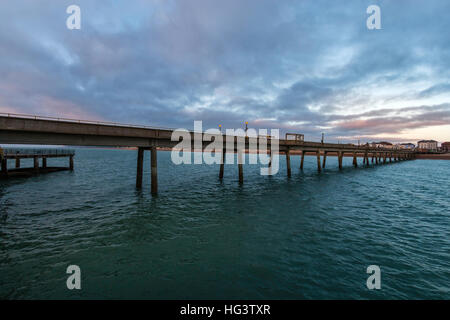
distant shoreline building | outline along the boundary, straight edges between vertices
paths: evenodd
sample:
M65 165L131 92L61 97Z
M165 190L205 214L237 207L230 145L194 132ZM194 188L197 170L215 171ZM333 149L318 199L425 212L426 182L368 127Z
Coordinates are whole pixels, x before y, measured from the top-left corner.
M441 145L441 150L444 152L450 152L450 142L443 142Z
M398 144L395 146L399 149L406 149L411 150L415 149L415 144L411 143L400 143L402 144Z
M438 142L434 140L420 140L422 141L418 141L418 149L424 151L437 151L438 149Z
M384 148L393 149L394 147L394 145L392 143L384 141L380 141L382 142L372 142L371 145L372 147L377 148Z

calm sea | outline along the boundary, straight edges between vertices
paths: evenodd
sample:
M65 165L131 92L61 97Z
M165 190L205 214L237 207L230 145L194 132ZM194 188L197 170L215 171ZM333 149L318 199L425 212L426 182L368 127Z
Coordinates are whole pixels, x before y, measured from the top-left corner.
M258 165L244 165L244 185L239 187L237 165L226 165L224 182L218 180L218 165L173 165L168 152L158 152L159 196L150 196L150 174L149 153L145 155L144 188L141 192L135 190L136 152L125 150L76 149L75 172L61 172L0 182L0 298L14 299L81 298L226 299L450 299L450 161L420 160L362 168L353 169L350 158L344 159L344 169L339 172L336 157L327 159L327 169L318 175L315 157L306 157L304 172L299 172L299 156L292 157L292 178L286 178L284 157L280 158L281 169L278 175L272 177L260 176ZM81 290L68 290L66 268L73 263L81 268ZM369 290L366 286L368 265L378 265L381 270L381 290ZM48 165L67 165L68 160L50 159Z

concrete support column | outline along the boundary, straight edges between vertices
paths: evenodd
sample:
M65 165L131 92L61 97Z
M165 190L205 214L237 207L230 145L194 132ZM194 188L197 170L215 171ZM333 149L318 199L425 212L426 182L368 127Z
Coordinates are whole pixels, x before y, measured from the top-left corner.
M36 156L34 156L33 159L34 165L34 169L35 171L39 171L39 158Z
M225 148L223 148L222 151L222 160L220 165L219 178L221 180L223 179L224 173L225 156L226 155L225 150Z
M287 175L289 177L291 177L291 167L290 156L290 152L289 147L286 152L286 159Z
M144 154L144 150L142 147L138 147L137 160L137 164L136 183L136 187L137 189L141 189L142 188L143 174L143 168Z
M20 168L20 158L16 158L15 161L15 168Z
M268 167L269 167L269 176L273 175L272 174L272 167L273 155L271 149L269 152L270 155Z
M7 160L5 156L4 158L1 158L1 170L2 174L7 174L8 172L7 164Z
M317 156L317 161L318 171L320 174L321 170L321 165L320 154L320 150L317 150L316 154Z
M303 170L304 162L305 155L305 151L303 150L302 149L301 161L300 166L300 170Z
M150 148L151 154L151 193L154 195L156 195L158 191L157 169L157 148L154 146Z
M69 161L69 167L70 171L73 171L74 169L74 165L73 156L74 155L70 156Z
M327 151L324 151L323 160L323 168L325 168L326 164L327 155Z
M339 169L342 169L343 167L342 163L343 159L343 153L341 150L338 154L338 159Z
M242 150L238 150L238 165L239 183L242 184L243 184L243 152Z

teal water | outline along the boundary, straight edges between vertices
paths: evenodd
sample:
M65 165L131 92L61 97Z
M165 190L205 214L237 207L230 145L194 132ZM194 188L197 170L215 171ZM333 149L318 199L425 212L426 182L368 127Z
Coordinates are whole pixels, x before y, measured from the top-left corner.
M79 298L220 299L450 299L450 220L449 191L450 161L420 160L375 166L352 168L350 158L344 160L344 170L338 171L336 158L327 158L327 170L317 174L315 158L307 156L303 173L298 170L299 157L292 157L293 174L289 180L285 175L284 158L280 157L281 173L272 177L260 176L257 165L244 165L244 186L238 186L236 165L226 165L224 182L218 181L218 165L175 165L170 162L170 152L158 152L159 196L150 196L149 155L145 158L144 187L141 192L135 190L136 152L123 150L76 149L75 172L60 172L24 179L0 181L0 298L15 299ZM68 290L66 286L66 267L72 263L81 267L81 290ZM368 265L378 265L381 269L381 290L368 290L366 285ZM66 165L67 160L51 159L49 165Z

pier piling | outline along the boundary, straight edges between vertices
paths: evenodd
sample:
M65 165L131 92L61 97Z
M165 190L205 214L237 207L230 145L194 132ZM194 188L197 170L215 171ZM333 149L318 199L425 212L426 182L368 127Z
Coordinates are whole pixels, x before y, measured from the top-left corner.
M303 149L302 152L301 157L300 170L303 170L304 162L305 155L305 151Z
M220 166L219 175L219 179L222 180L224 176L224 170L225 158L226 152L225 154L225 149L222 149L222 160Z
M73 156L72 154L69 158L69 167L70 171L73 171L74 169L74 165Z
M15 168L20 168L20 158L16 158L15 161Z
M242 150L238 150L238 167L239 183L242 184L243 184L243 154Z
M136 184L136 188L140 189L141 187L142 189L143 173L143 168L144 154L144 150L142 147L138 147L137 161L137 165Z
M8 173L7 163L7 159L6 158L2 158L1 161L1 170L2 174L6 174L5 175Z
M287 177L291 178L291 167L290 156L290 152L289 147L286 151L286 159L287 173Z
M158 191L157 171L157 148L154 146L150 148L151 154L151 193L154 195L156 195Z
M338 154L338 161L339 169L342 169L343 167L342 163L343 159L343 153L341 150Z
M317 153L317 163L318 171L320 174L321 170L321 165L320 154L320 150L317 150L316 155Z
M48 158L44 157L42 159L42 168L47 168L47 159Z
M272 165L273 155L271 150L269 151L270 157L268 166L269 168L269 176L273 175L272 174Z
M355 168L358 166L357 161L357 154L355 153L353 153L353 164Z
M39 158L36 156L34 156L33 159L34 169L36 172L39 171Z
M324 151L323 160L323 167L324 169L326 165L327 151Z

